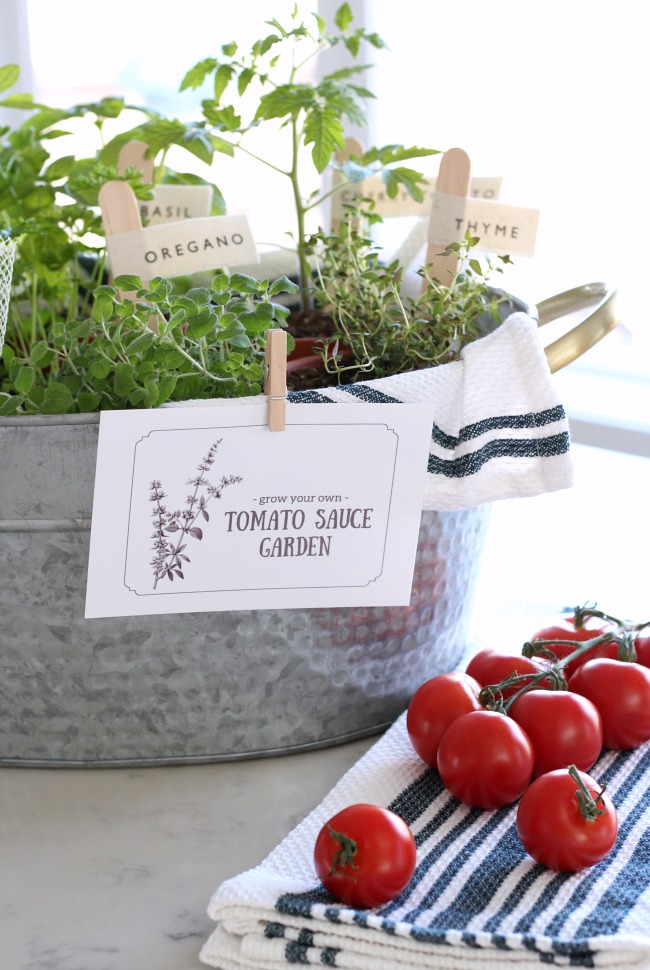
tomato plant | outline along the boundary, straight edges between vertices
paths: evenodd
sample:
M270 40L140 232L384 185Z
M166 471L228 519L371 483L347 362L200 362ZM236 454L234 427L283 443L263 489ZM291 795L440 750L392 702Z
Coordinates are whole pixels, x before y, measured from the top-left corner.
M390 810L371 804L359 803L344 808L323 825L317 837L314 850L314 862L318 878L331 895L348 906L364 908L376 907L392 900L407 886L414 872L416 860L416 848L413 834L405 821Z
M554 691L533 689L516 698L507 712L524 730L530 739L534 749L533 778L559 768L566 768L573 763L581 771L587 771L595 762L600 754L603 744L603 732L600 714L595 704L587 698L571 691L563 690Z
M474 807L492 809L509 804L517 800L530 782L534 764L534 752L532 744L525 732L514 720L504 714L493 711L481 710L462 715L451 723L440 739L437 764L443 784L459 800Z
M431 767L436 767L438 746L442 735L451 722L461 715L482 708L478 698L481 686L472 676L461 672L452 672L435 676L421 685L412 697L407 713L406 726L413 747L422 760Z
M602 718L604 747L614 749L627 749L636 747L650 739L650 669L635 662L624 662L606 658L598 658L584 662L571 677L569 683L570 690L589 698L597 707Z
M615 808L608 795L603 792L593 778L572 766L567 769L557 769L535 779L523 794L517 810L517 830L524 848L539 863L553 870L575 872L593 866L604 858L614 846L618 830L618 822Z
M558 615L550 624L538 630L531 638L531 642L538 640L554 640L561 641L548 647L560 661L574 651L580 643L597 637L607 632L616 632L616 627L610 621L591 616L586 617L582 625L576 626L572 613ZM614 659L617 655L618 647L617 642L611 642L598 645L581 657L575 659L565 668L564 673L567 680L578 667L587 660L595 657L606 656Z
M518 654L505 653L489 648L484 648L476 653L471 659L466 668L466 673L475 679L482 687L500 683L513 674L523 675L530 674L535 675L549 666L545 661L538 658L530 659ZM517 687L503 689L502 694L505 699L517 691Z

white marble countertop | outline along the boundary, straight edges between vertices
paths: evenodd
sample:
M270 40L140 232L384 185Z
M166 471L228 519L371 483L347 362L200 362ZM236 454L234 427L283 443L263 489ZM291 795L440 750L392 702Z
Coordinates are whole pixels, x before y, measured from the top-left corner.
M213 928L205 907L220 881L260 862L375 740L363 739L333 748L265 759L183 767L124 769L0 768L0 970L200 970L199 949ZM576 446L576 486L569 491L494 506L473 622L473 634L496 639L518 611L540 610L597 599L601 607L633 617L648 615L648 565L637 553L650 549L650 460Z

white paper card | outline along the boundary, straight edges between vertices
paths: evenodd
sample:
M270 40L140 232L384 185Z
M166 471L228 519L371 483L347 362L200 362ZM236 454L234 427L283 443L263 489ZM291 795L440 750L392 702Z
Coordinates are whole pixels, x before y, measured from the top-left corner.
M332 198L332 219L343 219L348 214L343 206L353 204L358 197L370 198L374 203L374 211L384 218L399 217L426 217L430 211L436 185L436 178L427 179L427 186L422 186L425 196L424 202L420 203L413 199L405 188L400 187L396 196L392 199L388 196L382 176L378 175L355 183L349 184L339 190ZM498 199L502 182L502 177L479 177L471 178L470 195L474 197L494 200Z
M533 256L534 251L540 210L505 205L497 202L435 192L429 225L428 243L446 246L454 242L461 242L466 232L479 237L479 242L474 249L501 255Z
M212 188L208 185L182 185L160 184L153 187L153 199L145 200L138 200L141 221L148 226L185 220L209 217L212 198Z
M112 275L132 274L148 280L155 276L173 277L206 270L259 262L257 250L246 216L241 215L203 218L157 225L122 233L107 235L106 239Z
M433 416L430 404L338 404L330 406L287 403L286 431L268 431L268 406L264 404L101 412L86 600L86 617L302 607L405 605L409 603Z

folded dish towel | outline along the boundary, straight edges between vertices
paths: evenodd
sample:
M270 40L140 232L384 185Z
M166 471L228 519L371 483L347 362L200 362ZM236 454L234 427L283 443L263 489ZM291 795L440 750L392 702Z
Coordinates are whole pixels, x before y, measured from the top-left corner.
M437 772L425 768L411 749L403 717L351 768L317 808L258 867L225 882L214 895L207 910L218 926L201 951L202 962L225 970L270 970L300 964L367 970L469 970L540 965L619 968L650 968L650 743L630 752L605 752L589 773L608 788L619 815L619 835L614 849L600 864L579 874L559 874L543 868L527 856L515 832L516 805L490 812L465 807L444 791ZM353 910L336 903L319 884L313 866L313 845L322 824L345 805L363 801L387 806L407 820L416 838L418 857L414 878L395 901L374 910Z
M552 380L535 321L525 313L514 313L496 330L462 349L459 360L435 367L347 386L313 391L298 391L287 394L290 405L309 403L416 403L430 400L435 406L423 508L448 511L515 497L527 497L568 487L572 484L568 421ZM197 405L239 405L259 403L259 398L246 397L236 399L188 402Z

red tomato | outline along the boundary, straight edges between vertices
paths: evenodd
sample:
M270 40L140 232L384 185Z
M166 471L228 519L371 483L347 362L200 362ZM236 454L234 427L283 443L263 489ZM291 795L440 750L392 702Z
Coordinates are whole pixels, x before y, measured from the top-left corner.
M586 771L594 764L601 752L603 744L603 733L601 717L596 705L587 698L570 691L531 690L515 700L507 713L525 730L533 745L535 757L533 778L559 768L567 768L572 764L582 771Z
M457 799L471 806L486 809L494 809L517 801L530 782L534 763L534 750L531 742L522 728L508 716L494 711L482 710L463 715L452 722L442 736L438 751L438 770L444 785Z
M623 662L606 658L598 658L582 664L569 680L570 690L589 698L597 707L602 718L604 747L614 749L627 749L636 747L650 739L650 669L637 663Z
M537 639L545 640L578 641L573 643L569 642L555 644L548 647L559 659L563 659L575 650L584 641L595 638L606 632L615 632L616 628L613 624L595 617L587 617L583 626L576 628L572 614L560 614L551 624L540 629L530 638L531 642ZM597 657L604 656L616 658L618 647L616 643L608 643L595 648L569 664L564 670L564 674L567 681L579 666L587 660Z
M636 637L634 643L637 655L636 662L646 667L650 667L650 628L644 627Z
M349 806L336 814L322 827L317 837L314 850L314 862L318 878L331 895L341 902L352 907L369 908L381 905L395 898L408 884L414 872L416 860L416 848L413 834L405 821L390 810L371 804L360 803Z
M466 673L452 672L433 677L420 686L413 696L408 708L406 724L409 736L415 750L425 763L435 768L437 764L437 751L441 736L452 721L463 714L483 709L477 698L482 686L473 678Z
M486 648L474 654L466 668L466 673L473 677L481 686L494 685L499 683L512 674L536 674L548 666L544 661L526 658L520 654L509 654L500 652L491 648ZM507 698L516 692L520 688L512 688L503 690L503 697Z
M522 797L517 810L517 830L524 848L537 862L553 870L576 872L594 865L603 859L615 844L618 828L616 809L608 795L603 793L595 780L583 772L577 772L595 802L605 812L588 819L582 813L577 793L578 786L567 769L559 769L543 775L533 781Z

